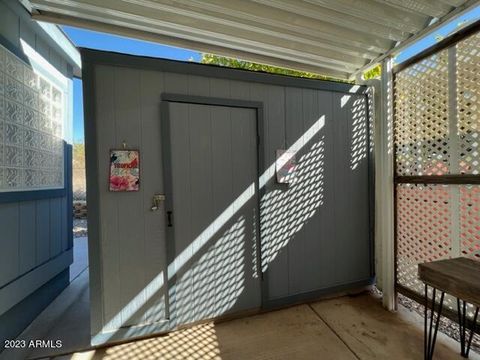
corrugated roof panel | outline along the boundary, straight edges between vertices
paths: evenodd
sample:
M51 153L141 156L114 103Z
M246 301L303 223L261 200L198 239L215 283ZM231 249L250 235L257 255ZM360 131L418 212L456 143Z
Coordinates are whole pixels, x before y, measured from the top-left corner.
M422 14L430 17L434 17L438 18L442 17L453 9L454 7L450 5L441 2L437 0L377 0L384 3L392 5L399 8Z
M422 29L426 24L428 17L422 14L396 8L388 4L370 0L364 0L360 1L356 0L304 0L310 3L314 4L318 6L334 10L351 15L363 20L367 20L412 33L414 33Z
M426 28L433 18L443 17L465 4L465 0L252 0L84 0L30 0L36 18L87 27L98 30L111 31L125 35L187 47L201 51L207 51L255 61L262 59L274 65L285 66L345 78L381 55L389 51L400 41L404 41Z
M292 20L296 23L302 22L302 17L323 21L337 26L341 26L358 31L364 32L368 34L372 34L389 40L400 41L411 35L411 33L373 22L367 19L360 21L357 17L347 14L305 2L300 7L298 0L254 0L256 3L264 5L268 13L273 13L275 9L281 9L292 17L296 17Z

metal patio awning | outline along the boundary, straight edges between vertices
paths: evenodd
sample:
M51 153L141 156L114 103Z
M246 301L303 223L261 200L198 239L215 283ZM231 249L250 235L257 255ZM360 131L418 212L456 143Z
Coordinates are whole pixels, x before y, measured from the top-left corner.
M253 61L324 74L342 79L352 78L361 71L398 48L407 44L474 6L480 3L478 0L19 0L31 11L33 18L38 20L81 27L207 52Z

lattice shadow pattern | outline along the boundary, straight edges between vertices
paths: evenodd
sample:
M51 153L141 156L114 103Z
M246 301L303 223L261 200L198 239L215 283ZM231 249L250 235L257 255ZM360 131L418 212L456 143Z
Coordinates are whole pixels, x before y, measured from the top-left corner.
M324 202L324 187L325 139L323 135L313 143L308 151L300 157L296 169L296 176L287 191L277 190L268 192L261 200L261 211L263 215L262 226L262 271L266 271L269 265L289 242L298 233Z
M222 235L217 238L200 258L179 274L174 286L170 289L171 313L175 315L174 321L179 324L191 323L199 320L217 317L229 311L236 303L244 289L244 280L248 272L245 266L245 245L246 235L245 218L241 215Z

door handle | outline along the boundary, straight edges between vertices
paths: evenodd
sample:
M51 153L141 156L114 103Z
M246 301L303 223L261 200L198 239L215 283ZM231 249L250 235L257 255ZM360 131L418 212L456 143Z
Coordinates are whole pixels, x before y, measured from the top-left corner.
M161 194L154 194L152 198L152 202L151 211L155 211L159 210L160 206L160 203L165 200L165 195Z
M173 227L172 220L172 211L167 211L167 227Z

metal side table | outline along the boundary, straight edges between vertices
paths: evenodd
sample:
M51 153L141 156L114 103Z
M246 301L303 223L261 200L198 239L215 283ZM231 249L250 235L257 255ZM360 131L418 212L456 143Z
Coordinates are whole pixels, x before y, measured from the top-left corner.
M467 258L460 257L452 259L443 260L420 264L418 266L418 274L419 278L425 285L425 295L424 344L424 359L433 359L434 350L438 328L443 305L444 295L447 293L457 298L458 315L460 330L461 356L467 358L468 357L478 315L480 304L480 262ZM467 329L466 304L469 303L476 307L470 333L467 340ZM433 287L433 291L431 305L431 315L428 322L427 311L429 305L428 290L428 286ZM438 309L436 307L435 299L437 290L441 292ZM437 317L434 316L435 310L438 312Z

